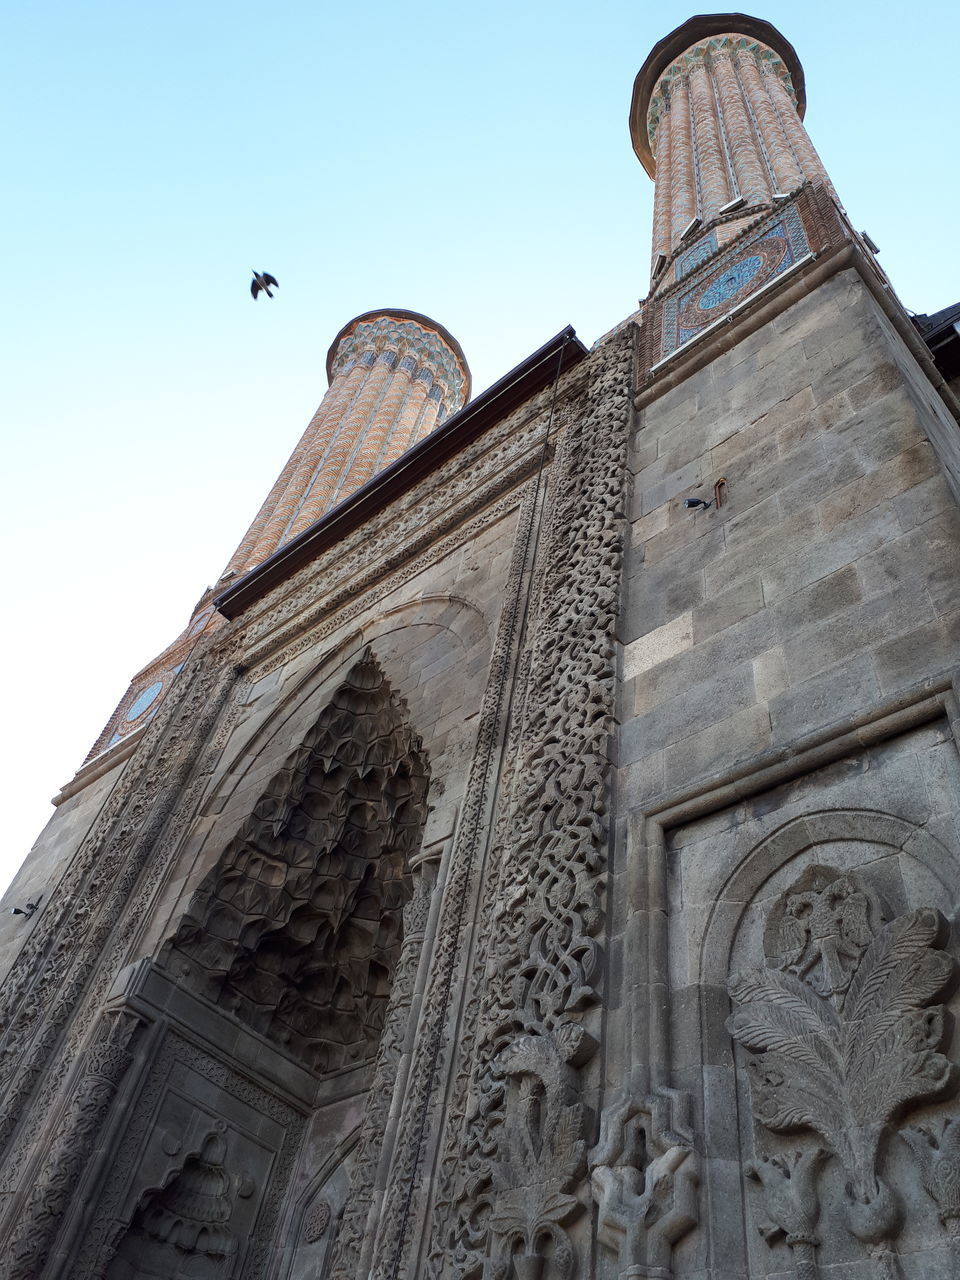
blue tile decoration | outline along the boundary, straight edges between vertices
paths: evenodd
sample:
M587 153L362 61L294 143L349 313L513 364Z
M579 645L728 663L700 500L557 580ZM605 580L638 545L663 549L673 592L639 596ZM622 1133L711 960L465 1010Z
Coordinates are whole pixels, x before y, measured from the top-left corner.
M711 231L688 250L675 260L675 277L678 282L703 262L717 252L718 245L715 231Z
M702 292L696 305L702 311L709 311L721 306L748 285L763 268L764 260L761 255L755 254L742 259L716 279Z
M126 721L131 722L139 718L157 698L162 688L162 681L156 681L139 693L127 712Z
M693 272L685 288L675 288L662 304L662 341L660 359L665 358L734 308L809 252L809 243L796 205L791 205L758 225L753 233L734 243L720 261Z

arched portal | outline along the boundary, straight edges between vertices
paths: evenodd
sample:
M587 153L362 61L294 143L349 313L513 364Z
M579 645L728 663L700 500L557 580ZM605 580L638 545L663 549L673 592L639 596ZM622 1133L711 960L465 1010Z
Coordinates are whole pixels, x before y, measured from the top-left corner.
M198 890L161 961L180 979L319 1072L341 1069L374 1055L383 1029L393 974L402 942L402 910L412 891L409 862L419 843L425 818L428 771L421 744L407 723L405 711L369 648L348 673L313 727L277 773Z

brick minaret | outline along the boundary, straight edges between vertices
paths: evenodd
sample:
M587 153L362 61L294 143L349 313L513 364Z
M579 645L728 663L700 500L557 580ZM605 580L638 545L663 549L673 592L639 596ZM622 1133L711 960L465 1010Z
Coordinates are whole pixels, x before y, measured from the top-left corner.
M832 191L828 177L802 123L805 103L803 70L792 46L770 23L742 14L715 14L691 18L655 46L636 78L630 116L631 135L636 153L656 185L653 229L652 286L673 282L737 235L745 225L808 181L822 182Z
M218 588L237 580L332 509L463 406L470 394L470 372L459 344L441 325L416 312L385 308L356 316L340 332L329 349L326 366L330 388L219 580ZM184 631L136 676L93 747L88 759L123 740L150 721L200 636L223 621L212 604L213 591L208 589L198 602Z
M327 356L329 390L226 569L234 577L257 565L394 460L464 404L469 395L470 373L460 346L444 328L419 313L395 309L366 312L349 322L336 337Z

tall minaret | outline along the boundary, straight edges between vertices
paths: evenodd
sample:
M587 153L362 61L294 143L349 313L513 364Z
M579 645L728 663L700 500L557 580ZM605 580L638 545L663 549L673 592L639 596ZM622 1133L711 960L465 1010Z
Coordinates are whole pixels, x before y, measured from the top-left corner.
M425 316L410 311L390 309L366 312L350 321L335 338L327 357L329 390L224 573L234 577L256 566L394 460L467 401L471 376L461 348L448 331Z
M805 102L803 70L791 44L770 23L741 13L695 16L658 43L647 58L635 82L630 117L632 144L646 171L656 182L654 213L651 287L658 288L677 281L761 215L808 181L821 182L832 192L831 182L802 124Z
M220 587L233 582L314 523L462 407L470 396L471 376L462 348L446 329L422 314L401 309L384 309L362 313L342 328L329 349L326 364L329 386L321 404L219 580ZM137 675L93 747L88 761L123 741L151 719L201 633L218 623L210 590L201 597L184 632Z

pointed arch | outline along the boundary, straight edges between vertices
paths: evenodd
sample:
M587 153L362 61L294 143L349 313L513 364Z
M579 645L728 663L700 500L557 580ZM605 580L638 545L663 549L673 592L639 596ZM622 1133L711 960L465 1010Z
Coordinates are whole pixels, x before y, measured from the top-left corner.
M429 771L420 740L408 724L405 704L397 698L369 647L347 674L314 725L271 780L248 817L194 895L174 935L164 949L163 964L178 971L184 983L230 1011L255 1030L281 1044L312 1069L325 1072L348 1067L372 1056L380 1039L402 936L402 909L411 894L410 860L418 847L424 825Z

